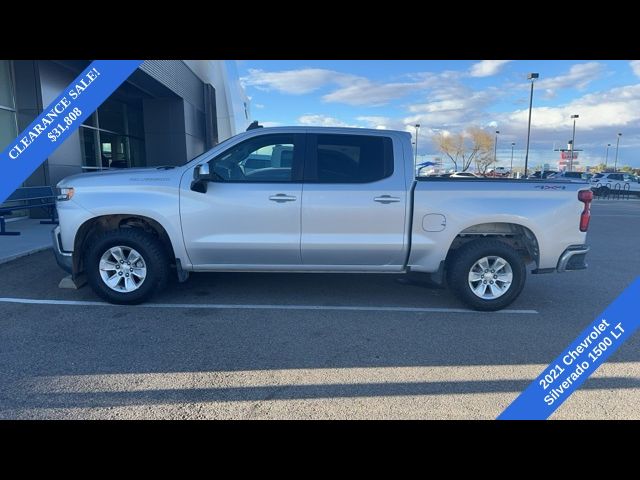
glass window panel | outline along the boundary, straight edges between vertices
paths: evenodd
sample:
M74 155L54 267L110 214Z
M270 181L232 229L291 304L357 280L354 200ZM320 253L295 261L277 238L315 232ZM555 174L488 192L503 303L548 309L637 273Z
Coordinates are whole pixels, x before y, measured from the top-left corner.
M317 135L317 181L323 183L364 183L377 181L390 176L393 172L393 159L391 149L391 140L385 137L353 135Z
M96 130L80 127L80 133L81 147L83 162L83 166L90 167L99 167L97 147L98 141L98 133Z
M129 161L128 137L104 132L100 132L101 155L102 157L103 166L111 168L127 168L130 166Z
M141 109L130 105L126 105L126 114L128 126L128 135L135 136L140 138L144 138L143 114Z
M212 160L212 170L220 180L238 182L288 182L292 181L294 151L293 134L278 134L257 137L243 142L231 148Z
M5 60L0 60L0 106L15 108L13 96L12 79L10 73L11 72L10 67L9 61Z
M17 136L15 118L15 114L10 111L0 109L0 151L4 150Z
M120 102L112 100L106 100L98 109L99 128L123 134L126 134L124 105Z
M130 165L133 167L146 167L146 159L144 146L144 142L135 138L129 137L130 155Z
M96 118L97 115L94 111L83 123L83 125L87 125L95 127L97 127Z

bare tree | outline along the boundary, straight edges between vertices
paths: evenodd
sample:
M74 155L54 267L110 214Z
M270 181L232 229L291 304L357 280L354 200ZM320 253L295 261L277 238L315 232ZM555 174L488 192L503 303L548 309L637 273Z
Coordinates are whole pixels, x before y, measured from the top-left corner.
M484 176L491 165L495 163L495 159L493 153L494 152L485 152L487 151L477 154L476 157L475 163L476 169L476 173Z
M455 170L458 171L458 165L460 162L461 171L466 171L476 159L489 155L493 147L493 139L490 134L477 127L471 127L463 132L444 135L442 132L434 137L434 141L437 148L453 162Z
M438 150L448 157L453 162L455 171L458 171L458 163L461 153L464 147L464 139L461 133L451 134L445 134L442 131L434 136L433 140Z

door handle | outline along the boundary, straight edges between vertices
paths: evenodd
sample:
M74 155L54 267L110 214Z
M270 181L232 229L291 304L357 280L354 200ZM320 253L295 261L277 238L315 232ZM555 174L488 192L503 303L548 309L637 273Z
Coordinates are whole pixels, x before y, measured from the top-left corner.
M396 203L401 201L401 199L397 197L393 197L389 195L381 195L383 196L375 197L373 201L384 204Z
M269 200L272 201L279 203L291 202L297 200L297 197L284 194L276 194L278 195L273 195L269 197Z

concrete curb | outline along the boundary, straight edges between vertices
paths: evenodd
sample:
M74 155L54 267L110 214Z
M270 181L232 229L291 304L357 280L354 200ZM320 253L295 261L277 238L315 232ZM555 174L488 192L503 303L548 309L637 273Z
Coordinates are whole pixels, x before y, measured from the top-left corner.
M17 259L37 253L47 250L52 249L52 246L48 245L34 248L30 250L12 255L8 257L0 258L0 264L8 263Z

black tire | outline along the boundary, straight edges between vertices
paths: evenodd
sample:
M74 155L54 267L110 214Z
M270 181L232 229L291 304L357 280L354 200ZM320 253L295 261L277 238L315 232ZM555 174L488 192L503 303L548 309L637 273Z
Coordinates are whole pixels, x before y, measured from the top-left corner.
M98 296L111 303L129 305L142 303L165 288L170 272L169 260L165 249L159 239L153 235L142 230L133 228L125 228L106 232L93 240L86 252L84 259L84 268L89 285ZM99 269L101 256L111 248L117 246L122 246L134 249L141 255L146 265L146 276L137 289L130 292L118 292L109 287L102 278Z
M526 278L526 266L522 258L516 250L509 245L496 239L480 239L465 244L452 254L447 263L447 277L448 285L460 300L472 309L480 311L494 311L502 309L511 304L520 294L524 286ZM469 273L476 262L484 257L500 257L507 261L512 271L512 280L510 285L501 296L491 299L482 298L475 294L469 282Z

